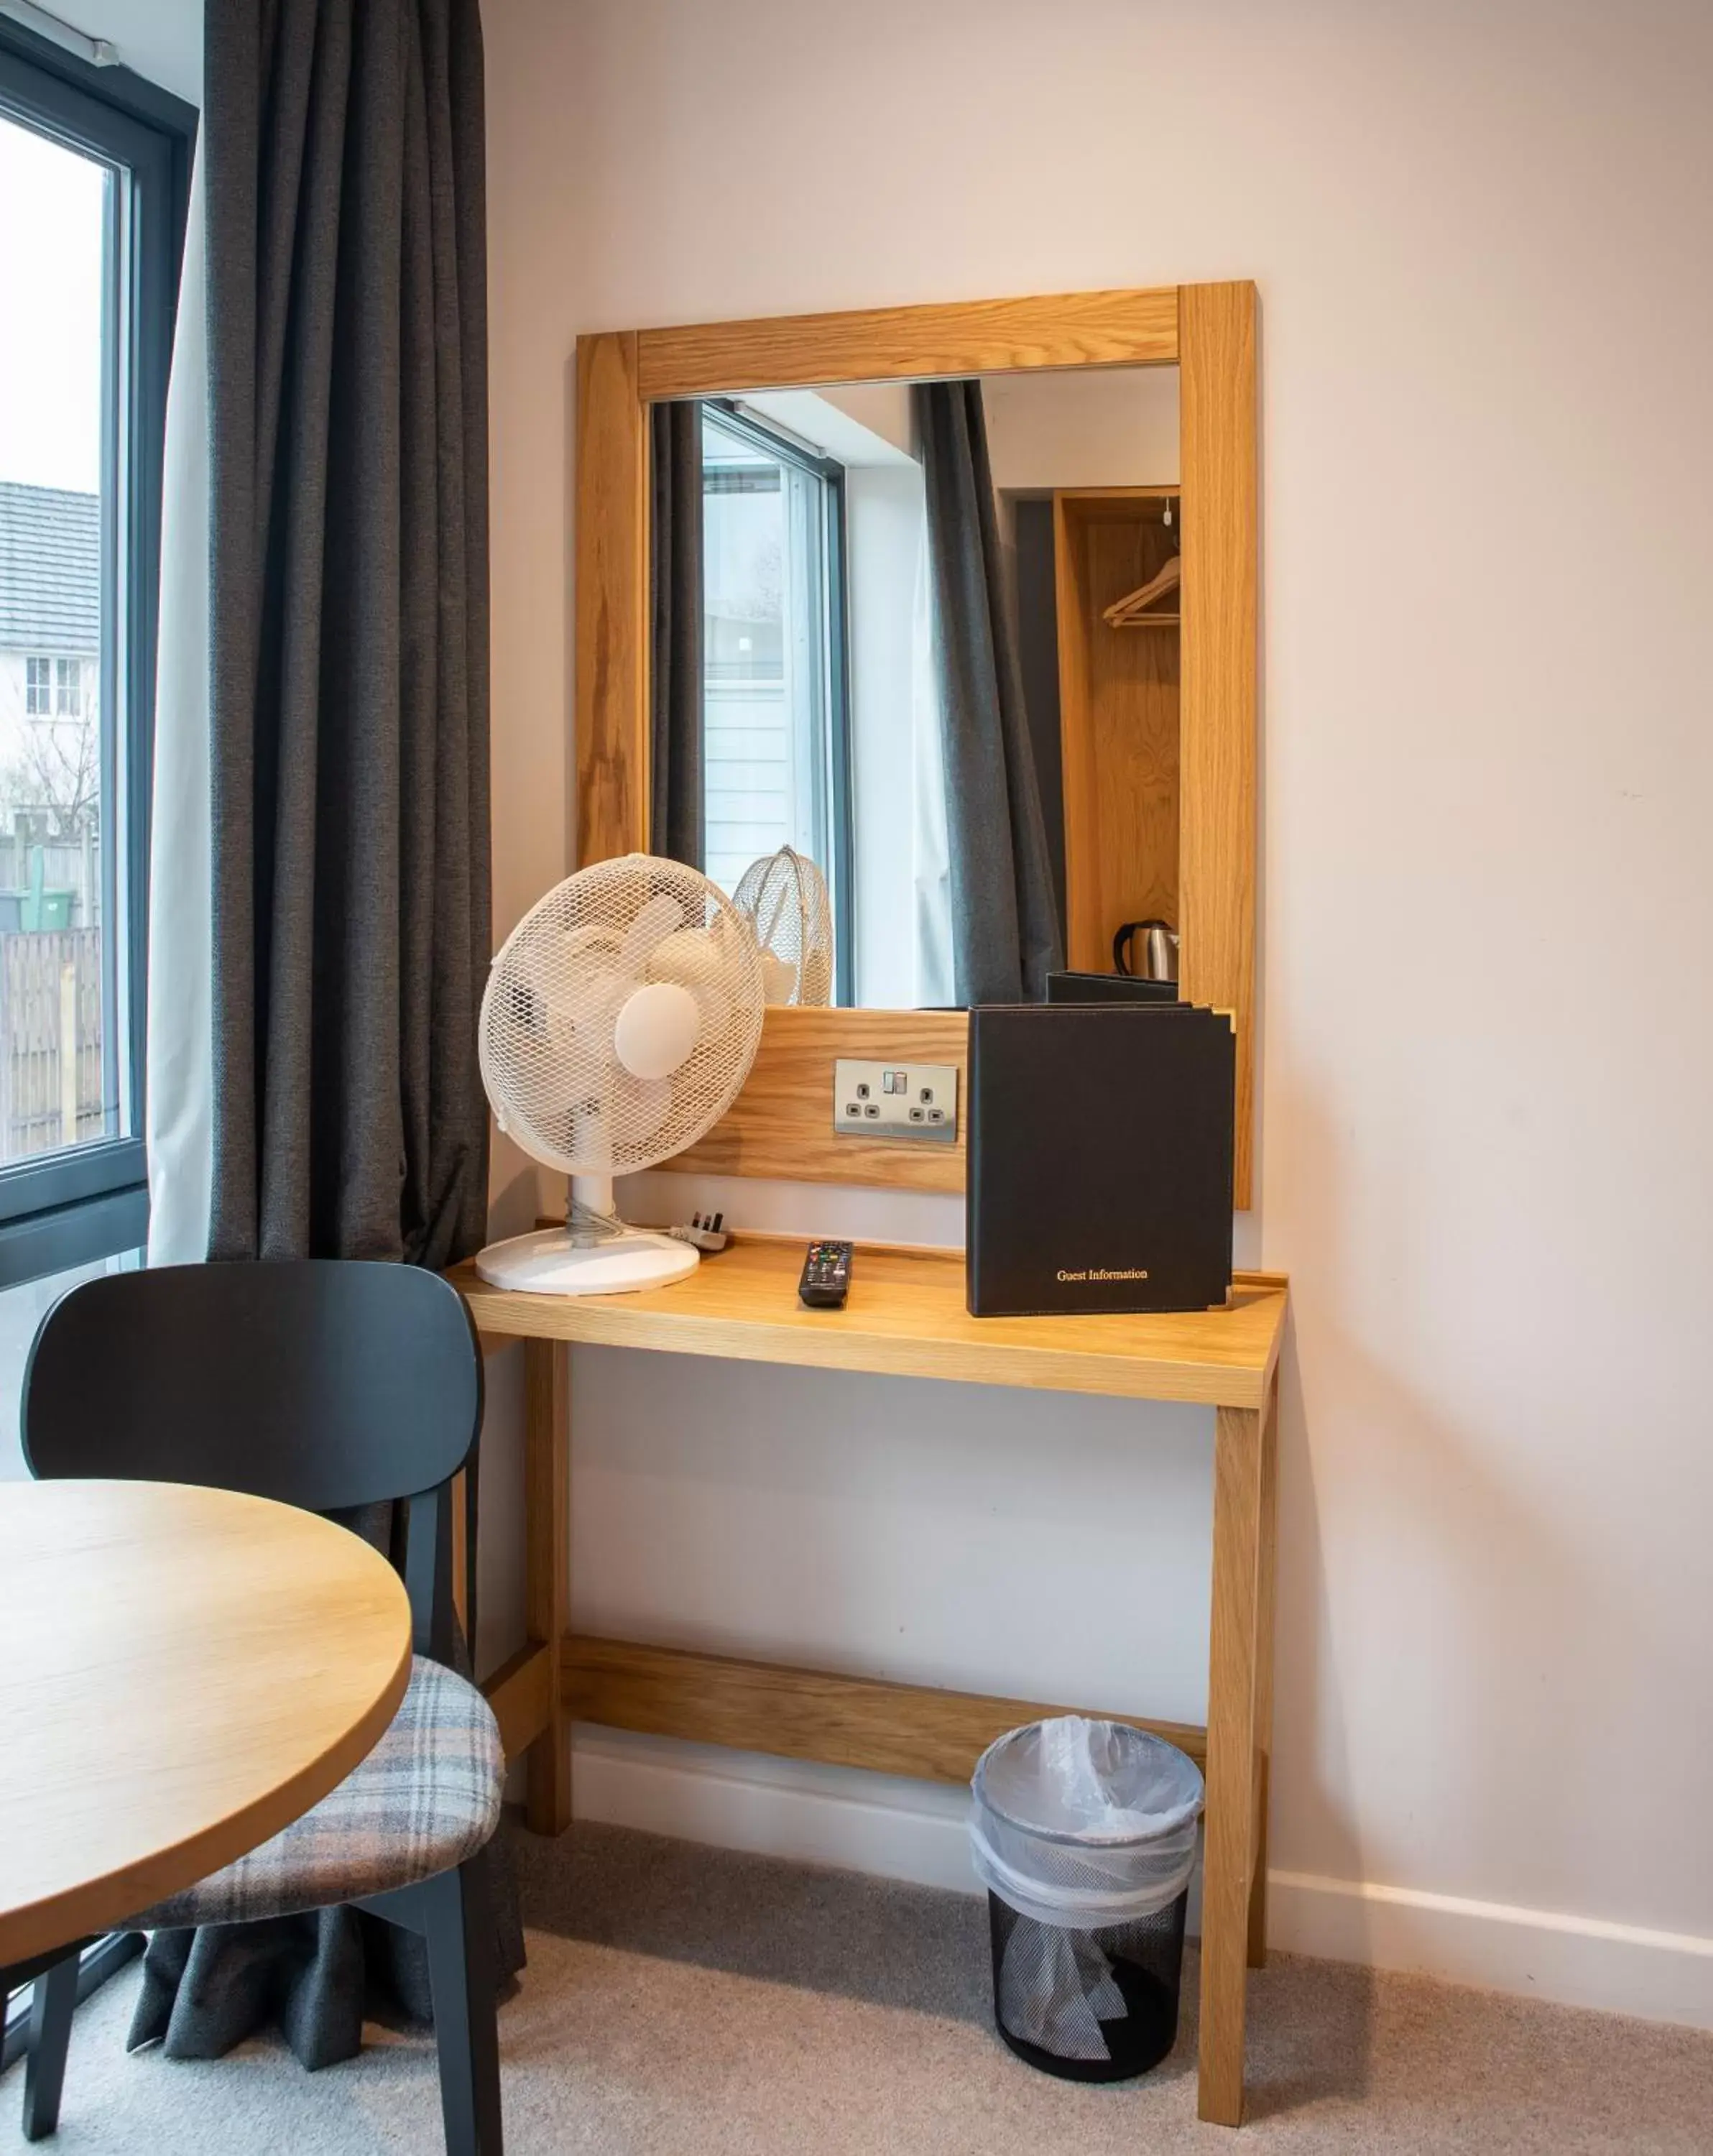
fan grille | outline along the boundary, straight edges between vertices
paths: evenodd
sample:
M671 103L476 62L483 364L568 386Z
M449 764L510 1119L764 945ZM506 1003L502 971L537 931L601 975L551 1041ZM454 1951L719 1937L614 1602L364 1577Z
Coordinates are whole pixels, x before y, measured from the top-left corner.
M733 895L738 909L751 921L758 945L780 963L778 969L763 964L764 985L769 1003L825 1007L833 1000L833 945L831 905L824 877L816 863L787 846L750 865Z
M543 1164L574 1174L623 1174L658 1163L695 1142L725 1112L746 1079L759 1042L764 1004L759 955L745 920L715 886L687 865L634 854L582 870L547 894L520 922L494 960L481 1008L479 1037L480 1072L502 1128ZM676 983L696 999L699 1022L696 1042L685 1062L667 1079L641 1081L625 1070L613 1050L614 1024L630 994L653 982Z

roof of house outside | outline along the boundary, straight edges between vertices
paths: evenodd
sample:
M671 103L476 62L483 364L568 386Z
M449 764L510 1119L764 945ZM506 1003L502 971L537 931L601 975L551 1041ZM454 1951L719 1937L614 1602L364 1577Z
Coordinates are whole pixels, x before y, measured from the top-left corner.
M100 645L100 499L97 495L0 481L0 649L72 654L95 653Z

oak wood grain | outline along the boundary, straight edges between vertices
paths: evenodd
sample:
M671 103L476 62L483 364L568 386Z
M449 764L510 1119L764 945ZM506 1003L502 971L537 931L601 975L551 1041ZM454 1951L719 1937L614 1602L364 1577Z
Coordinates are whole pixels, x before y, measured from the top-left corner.
M1182 990L1187 999L1233 1012L1237 1024L1234 1204L1244 1210L1252 1203L1254 1082L1254 1004L1256 833L1258 489L1256 418L1256 295L1251 283L1187 285L1180 289L1181 480L1185 507L1182 552L1179 869Z
M636 336L627 332L585 336L577 344L575 640L574 667L577 783L577 862L579 866L628 852L648 850L649 753L647 715L648 616L648 415L638 392Z
M1165 287L903 306L644 330L638 333L639 388L644 399L673 398L839 382L957 377L1042 367L1170 364L1177 356L1178 290Z
M663 1165L674 1169L960 1193L965 1183L964 1075L967 1065L968 1024L967 1013L774 1007L767 1011L756 1060L733 1106L701 1141ZM958 1136L951 1143L880 1140L834 1133L833 1065L840 1056L956 1065L960 1073Z
M481 1687L499 1727L503 1749L508 1762L521 1757L549 1729L553 1719L556 1657L550 1644L528 1640Z
M1268 1922L1268 1875L1274 1691L1278 1480L1278 1412L1279 1373L1275 1365L1263 1414L1259 1581L1256 1624L1256 1697L1255 1711L1256 1801L1248 1917L1247 1959L1252 1969L1265 1966Z
M329 1794L373 1747L403 1697L411 1666L411 1614L403 1584L383 1557L349 1532L294 1507L229 1491L148 1482L59 1481L0 1485L0 1964L106 1930L254 1849Z
M536 1832L557 1835L569 1825L572 1815L572 1772L569 1724L560 1707L559 1643L569 1625L570 1466L568 1362L562 1340L531 1334L526 1340L525 1398L526 1626L528 1640L543 1652L550 1666L546 1677L547 1722L528 1752L527 1820Z
M1110 972L1115 933L1126 922L1156 917L1177 923L1179 671L1177 635L1170 629L1146 636L1119 634L1104 616L1109 604L1147 582L1173 553L1173 541L1161 521L1163 505L1177 490L1140 489L1056 493L1054 505L1066 889L1068 963L1080 971Z
M469 1635L467 1488L464 1471L453 1478L450 1507L451 1573L454 1607L458 1625L468 1640Z
M1259 1701L1259 1636L1264 1529L1263 1419L1259 1409L1220 1408L1216 1417L1212 1602L1203 1880L1198 2116L1209 2122L1233 2126L1242 2123L1244 2097L1244 2043L1249 1903L1256 1821L1255 1780Z
M623 1729L946 1783L966 1783L986 1746L1014 1727L1044 1717L1092 1710L962 1692L574 1634L565 1640L562 1662L567 1707L577 1719ZM1199 1727L1121 1714L1112 1717L1164 1737L1200 1763L1205 1755L1205 1733Z
M1278 1276L1237 1277L1229 1308L1128 1316L973 1318L965 1310L965 1272L962 1252L902 1252L858 1245L847 1305L840 1311L806 1311L797 1300L803 1241L737 1236L726 1252L669 1286L622 1296L561 1297L504 1291L480 1281L469 1264L448 1274L467 1297L479 1330L546 1341L582 1342L813 1367L857 1369L1033 1389L1256 1408L1264 1401L1278 1350L1288 1291Z

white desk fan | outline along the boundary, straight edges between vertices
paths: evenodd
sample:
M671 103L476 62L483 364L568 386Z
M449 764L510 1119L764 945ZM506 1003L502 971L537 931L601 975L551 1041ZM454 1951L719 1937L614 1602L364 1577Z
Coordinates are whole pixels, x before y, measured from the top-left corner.
M541 1163L571 1175L571 1207L567 1228L535 1232L485 1248L475 1260L480 1276L499 1287L550 1294L609 1293L662 1285L695 1270L698 1251L667 1235L627 1228L613 1218L613 1178L669 1159L705 1134L728 1108L748 1075L760 1039L764 1004L760 954L746 921L716 886L685 864L636 854L587 866L559 884L525 915L494 959L481 1007L478 1040L481 1075L500 1128Z
M825 1007L831 1004L833 967L833 921L826 881L817 863L787 845L753 862L739 881L733 898L738 910L750 920L761 953L766 1001L770 1004Z

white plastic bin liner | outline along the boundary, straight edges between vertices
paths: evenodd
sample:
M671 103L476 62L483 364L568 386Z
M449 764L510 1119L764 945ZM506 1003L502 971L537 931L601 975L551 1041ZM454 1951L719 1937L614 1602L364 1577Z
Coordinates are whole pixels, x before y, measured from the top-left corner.
M1194 1763L1167 1741L1122 1723L1069 1715L1026 1726L998 1740L978 1761L972 1782L972 1850L977 1876L1011 1907L1047 1925L1094 1931L1155 1913L1186 1888L1192 1867L1204 1782Z
M1192 1762L1166 1741L1121 1723L1071 1716L1033 1723L1001 1738L983 1754L974 1773L970 1831L974 1867L982 1882L1018 1914L1049 1928L1044 1937L1021 1927L1011 1935L1001 1989L1010 2003L1012 2031L1059 2057L1099 2061L1110 2056L1100 2023L1123 2017L1126 2007L1100 1942L1089 1935L1157 1914L1185 1892L1192 1869L1204 1781Z

